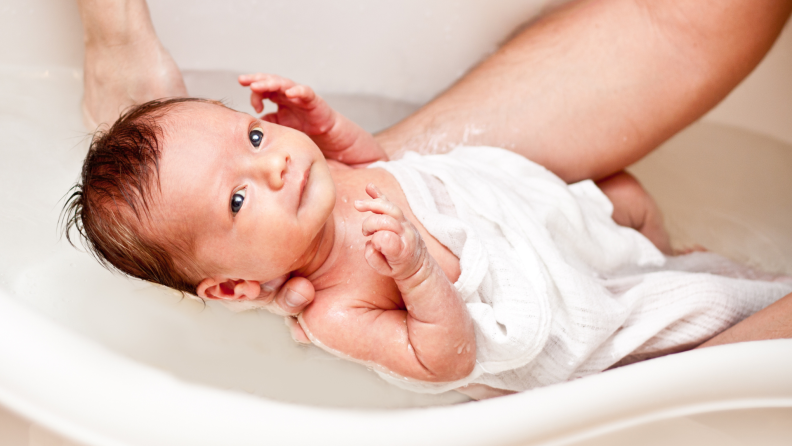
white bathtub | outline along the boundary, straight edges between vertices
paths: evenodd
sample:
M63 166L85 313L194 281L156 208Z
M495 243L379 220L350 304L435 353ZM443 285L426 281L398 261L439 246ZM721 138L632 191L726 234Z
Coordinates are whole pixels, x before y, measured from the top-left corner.
M784 444L792 435L792 341L784 340L734 345L670 356L518 395L472 403L454 393L436 396L417 395L391 387L361 366L335 359L315 348L294 345L280 319L261 313L232 314L220 307L182 300L167 291L107 273L87 254L70 247L56 232L61 199L76 178L88 142L78 114L81 91L81 27L74 3L54 0L7 0L0 7L0 303L0 445L99 445L408 444L425 445L630 444ZM339 108L371 130L383 127L434 95L503 39L516 25L542 7L542 1L403 1L392 7L389 2L187 1L150 1L158 34L184 69L191 94L227 99L238 108L247 108L243 90L234 88L232 72L274 71L316 86ZM774 271L792 273L792 38L789 28L766 61L734 94L709 115L631 169L658 199L677 243L699 242L718 252Z

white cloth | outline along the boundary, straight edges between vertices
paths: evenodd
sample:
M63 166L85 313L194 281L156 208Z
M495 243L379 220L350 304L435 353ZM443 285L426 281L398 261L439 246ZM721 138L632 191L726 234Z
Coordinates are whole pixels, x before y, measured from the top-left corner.
M591 180L569 185L541 166L507 150L488 147L460 147L449 154L424 156L409 152L402 160L372 164L393 174L401 186L413 212L430 233L460 259L461 274L455 286L465 301L476 326L477 363L473 372L462 380L449 383L428 383L380 373L385 380L412 391L438 393L473 383L515 391L561 382L604 370L616 364L668 353L705 340L792 291L790 284L746 280L683 270L707 271L710 263L721 269L734 264L715 254L705 253L667 259L652 243L637 231L617 225L611 218L613 206Z

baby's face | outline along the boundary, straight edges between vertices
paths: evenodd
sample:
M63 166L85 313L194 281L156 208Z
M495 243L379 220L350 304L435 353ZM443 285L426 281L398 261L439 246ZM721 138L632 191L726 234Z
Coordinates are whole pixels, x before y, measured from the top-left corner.
M164 236L185 237L194 241L193 259L205 276L235 280L242 279L265 282L295 270L301 266L332 212L335 202L335 187L326 162L321 152L309 137L295 130L261 121L251 116L219 106L205 103L189 103L175 108L164 124L165 135L159 171L160 192L154 191L151 218L156 229Z

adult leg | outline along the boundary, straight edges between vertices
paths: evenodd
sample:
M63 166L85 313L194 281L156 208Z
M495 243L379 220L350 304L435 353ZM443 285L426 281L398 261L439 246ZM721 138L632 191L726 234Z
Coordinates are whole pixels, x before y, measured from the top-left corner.
M171 57L159 41L153 27L145 0L77 0L84 28L85 47L83 112L86 127L92 130L100 123L113 123L123 110L131 105L162 97L186 96L187 92L180 71Z
M673 254L669 235L666 230L661 212L655 201L632 175L624 171L621 171L604 179L597 181L597 185L613 204L613 211L612 218L617 224L637 230L647 238L663 253L669 255Z
M461 144L498 146L511 149L549 168L568 182L603 178L626 167L705 113L727 95L762 59L780 32L792 8L791 0L578 0L541 18L442 94L407 119L378 135L378 140L390 155L398 157L399 151L442 152Z
M792 338L792 293L774 303L714 337L696 348L702 348L725 344L741 342L786 338Z

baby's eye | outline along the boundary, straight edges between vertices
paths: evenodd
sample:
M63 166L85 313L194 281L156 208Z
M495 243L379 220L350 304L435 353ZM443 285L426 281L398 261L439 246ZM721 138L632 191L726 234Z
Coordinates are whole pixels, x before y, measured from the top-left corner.
M246 195L246 189L242 189L234 193L231 199L231 210L234 215L238 213L242 206Z
M263 132L259 129L254 129L250 131L249 135L249 139L251 143L254 147L259 147L263 139Z

